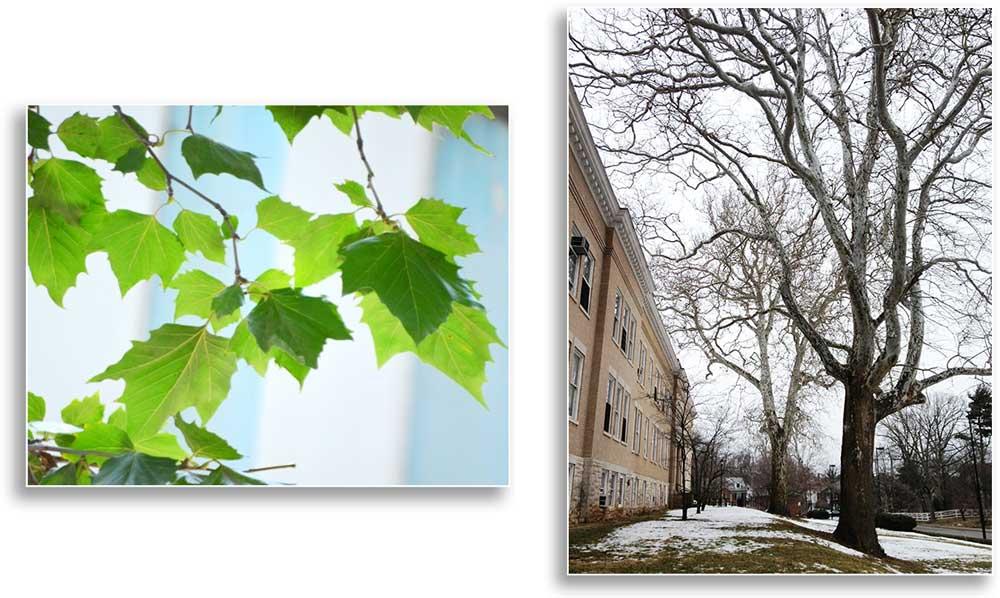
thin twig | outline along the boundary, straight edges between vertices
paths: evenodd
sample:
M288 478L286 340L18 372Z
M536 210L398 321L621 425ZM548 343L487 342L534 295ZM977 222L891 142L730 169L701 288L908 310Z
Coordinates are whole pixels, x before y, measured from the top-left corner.
M64 454L69 454L85 456L89 456L112 457L117 456L117 453L102 451L77 449L47 445L37 444L28 444L28 452L56 452Z
M364 152L363 141L358 115L355 107L351 105L351 109L354 120L357 140L357 148L361 159L367 171L367 185L375 200L376 204L375 208L380 218L386 223L391 223L384 209L373 183L374 173L372 168Z
M192 126L193 109L193 105L189 105L188 110L188 114L186 126L186 129L192 133L194 133Z
M173 189L172 182L176 181L180 185L209 204L220 213L224 221L229 224L233 249L235 281L237 285L247 281L241 274L237 245L239 238L236 229L235 221L223 206L194 187L190 184L171 173L159 157L155 153L149 140L126 116L118 105L113 105L115 112L145 146L148 154L153 158L163 172L166 178L168 196L173 198ZM189 130L190 128L190 110L189 112Z
M291 463L293 464L288 464L268 466L246 469L243 473L252 473L272 470L288 468L295 468L297 464Z

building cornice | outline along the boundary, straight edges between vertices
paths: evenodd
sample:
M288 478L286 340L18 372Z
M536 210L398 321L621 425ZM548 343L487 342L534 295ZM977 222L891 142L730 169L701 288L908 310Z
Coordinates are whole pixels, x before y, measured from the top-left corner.
M597 201L605 225L613 227L625 250L626 256L640 288L647 317L672 368L684 376L683 369L673 349L672 344L654 300L652 276L629 211L619 203L595 144L582 108L572 84L569 84L569 122L568 127L569 145L585 176L588 188Z

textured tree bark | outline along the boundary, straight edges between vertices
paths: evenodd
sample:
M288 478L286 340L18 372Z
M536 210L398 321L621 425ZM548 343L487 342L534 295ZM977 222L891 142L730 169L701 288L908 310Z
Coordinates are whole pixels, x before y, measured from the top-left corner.
M787 491L787 471L786 467L787 455L787 440L780 438L776 438L771 441L771 486L769 496L768 513L785 516L789 515Z
M841 453L840 514L834 537L841 543L873 556L886 556L879 543L875 527L876 508L874 491L873 460L876 418L874 395L856 378L846 385L844 411L842 449Z

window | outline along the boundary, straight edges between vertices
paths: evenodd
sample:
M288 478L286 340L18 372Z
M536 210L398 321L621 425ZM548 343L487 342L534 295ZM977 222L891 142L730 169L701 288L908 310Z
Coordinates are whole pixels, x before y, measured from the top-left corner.
M634 345L636 326L636 322L635 318L630 318L629 327L629 331L627 341L627 348L626 350L628 359L631 361L634 359Z
M608 386L606 400L604 417L603 430L606 434L611 432L612 418L612 404L614 399L615 381L613 376L609 376Z
M568 287L570 295L575 296L575 292L579 261L579 257L573 250L571 246L568 251ZM576 236L581 236L578 228L574 225L570 235L570 239Z
M620 431L622 420L621 413L624 389L620 382L617 385L614 403L613 424L613 428L612 437L617 438L620 436Z
M644 506L648 506L649 502L648 495L648 481L643 479L642 486L642 498Z
M628 421L631 399L630 394L626 391L624 394L622 409L622 419L619 439L621 443L627 445Z
M642 443L643 451L643 457L648 459L648 450L649 428L649 418L644 416L643 423L643 433L644 437Z
M617 342L617 337L619 333L619 325L621 316L622 300L621 291L616 289L616 295L615 299L612 332L612 338L613 342Z
M644 343L640 340L639 344L640 350L640 354L639 363L637 371L637 377L640 385L644 385L644 376L646 369L645 367L647 358L646 355L646 351Z
M607 494L606 492L608 480L608 476L609 472L606 470L602 470L601 477L599 492L599 506L603 508L607 507Z
M568 415L570 419L575 421L578 415L580 388L580 384L585 357L579 349L573 348L570 360L568 390Z
M608 498L607 502L612 508L615 504L615 492L618 476L617 472L611 472L609 480L609 487Z
M580 283L579 305L585 312L589 313L589 307L591 295L592 283L592 277L594 262L593 256L589 252L585 255L581 257L583 258L582 275Z
M637 405L634 409L633 426L633 430L632 451L638 454L640 450L641 434L641 427L642 417L640 409Z
M631 316L631 311L627 304L623 304L621 323L621 327L618 340L619 347L627 354L629 334L629 324Z
M619 474L618 481L618 506L622 507L624 503L624 485L625 477Z
M655 463L657 459L657 454L659 435L658 429L654 426L651 426L651 439L652 445L650 451L650 459Z

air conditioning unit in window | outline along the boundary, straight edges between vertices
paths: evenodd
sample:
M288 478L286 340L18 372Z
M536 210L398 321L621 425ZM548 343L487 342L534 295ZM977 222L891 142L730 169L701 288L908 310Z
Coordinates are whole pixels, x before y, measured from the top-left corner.
M570 243L570 250L576 255L587 255L589 252L589 243L587 239L581 236L572 236Z

